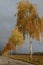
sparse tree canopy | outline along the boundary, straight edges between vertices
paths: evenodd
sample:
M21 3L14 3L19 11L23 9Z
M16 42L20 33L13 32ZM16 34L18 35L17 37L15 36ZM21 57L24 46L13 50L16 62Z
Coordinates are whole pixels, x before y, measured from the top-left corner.
M5 55L10 51L8 50L13 50L15 48L11 41L8 41L8 42L5 46L2 51L2 55L4 55L5 53Z
M2 53L3 55L8 53L9 50L14 50L15 49L16 51L16 46L18 45L22 45L24 43L23 36L19 31L17 27L12 31L12 34L8 40L8 42L2 51Z
M41 18L41 32L43 32L43 18Z
M12 34L10 38L12 42L15 46L18 45L22 45L24 41L23 38L23 36L19 31L17 27L12 31Z
M33 4L32 4L27 0L25 1L20 1L18 5L18 9L17 18L17 26L20 32L23 33L24 40L25 38L25 34L29 34L30 36L30 55L31 53L30 57L32 61L32 38L34 38L38 40L39 41L40 41L40 37L41 29L41 20Z
M21 31L19 32L22 32L25 39L25 34L26 34L30 33L28 34L33 38L37 38L35 39L40 40L40 36L41 28L41 21L39 15L38 15L34 6L35 5L33 5L28 1L21 1L20 3L19 1L18 8L17 21L17 25L19 30Z

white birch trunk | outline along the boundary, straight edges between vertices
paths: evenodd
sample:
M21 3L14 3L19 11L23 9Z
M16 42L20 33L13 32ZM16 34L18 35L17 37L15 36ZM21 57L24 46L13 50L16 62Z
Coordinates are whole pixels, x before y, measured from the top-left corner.
M30 38L30 58L32 61L32 38Z
M10 55L12 55L12 48L10 51Z
M18 46L16 44L16 54L18 54Z

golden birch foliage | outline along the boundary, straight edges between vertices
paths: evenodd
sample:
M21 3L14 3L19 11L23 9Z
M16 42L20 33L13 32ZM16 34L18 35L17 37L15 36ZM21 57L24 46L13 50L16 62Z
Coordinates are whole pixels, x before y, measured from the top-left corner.
M43 18L41 18L41 30L43 33Z
M24 42L23 37L23 36L19 31L17 27L12 31L12 34L8 40L8 42L2 51L2 54L6 53L10 50L12 50L16 48L16 45L23 45Z
M12 50L16 47L10 42L9 44L9 40L8 42L5 46L2 51L2 54L4 54L8 52L10 50Z
M3 47L2 54L3 54L9 50L9 45L8 42L4 48Z
M41 18L41 31L42 33L41 32L42 39L43 41L43 18Z
M12 31L12 33L11 37L10 37L12 42L15 46L18 45L22 45L24 43L23 36L19 31L17 27Z
M32 4L28 1L22 1L20 2L19 3L18 8L17 21L17 26L20 31L21 33L22 31L24 38L25 36L26 35L24 34L29 33L31 37L36 38L38 41L40 37L41 27L41 21L39 15L37 13L35 8L33 4Z

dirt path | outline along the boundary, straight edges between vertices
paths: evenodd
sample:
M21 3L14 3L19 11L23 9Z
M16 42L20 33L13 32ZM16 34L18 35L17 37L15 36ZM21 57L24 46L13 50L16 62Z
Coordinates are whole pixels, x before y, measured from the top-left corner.
M0 57L0 65L34 65L29 63L28 63L17 60L14 60L7 57L1 56Z

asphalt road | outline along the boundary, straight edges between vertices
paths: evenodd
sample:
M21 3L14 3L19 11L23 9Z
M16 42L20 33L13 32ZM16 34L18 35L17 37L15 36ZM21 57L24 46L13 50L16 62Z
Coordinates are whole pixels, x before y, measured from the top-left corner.
M6 57L0 56L0 65L34 65L29 63L28 63L17 60L14 60L10 58Z

